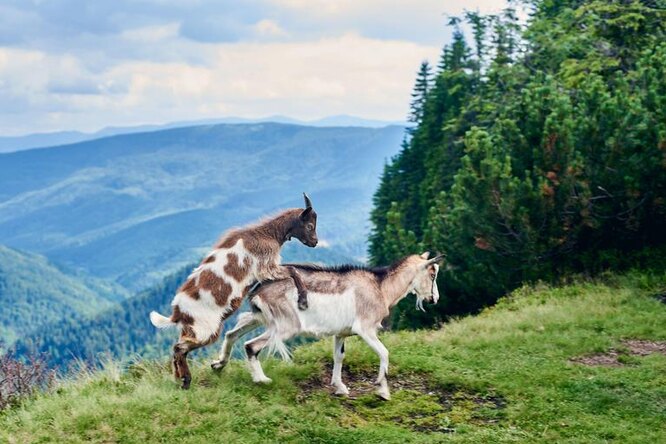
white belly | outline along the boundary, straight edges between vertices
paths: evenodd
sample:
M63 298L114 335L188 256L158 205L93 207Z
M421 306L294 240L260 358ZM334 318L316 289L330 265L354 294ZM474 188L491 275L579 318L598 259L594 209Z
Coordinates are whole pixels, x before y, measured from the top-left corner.
M354 289L350 289L341 294L325 294L313 292L308 292L308 300L309 308L303 311L298 310L298 314L301 326L301 332L317 336L327 336L342 333L350 333L356 317L356 301ZM296 296L294 291L292 300L296 305Z

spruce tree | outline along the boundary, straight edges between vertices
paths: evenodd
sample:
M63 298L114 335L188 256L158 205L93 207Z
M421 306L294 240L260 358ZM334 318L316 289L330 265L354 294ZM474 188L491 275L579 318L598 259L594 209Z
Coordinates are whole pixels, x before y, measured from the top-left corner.
M422 122L426 100L431 87L432 77L431 68L428 61L422 61L418 71L416 81L411 95L412 99L410 105L410 112L407 120L418 125Z

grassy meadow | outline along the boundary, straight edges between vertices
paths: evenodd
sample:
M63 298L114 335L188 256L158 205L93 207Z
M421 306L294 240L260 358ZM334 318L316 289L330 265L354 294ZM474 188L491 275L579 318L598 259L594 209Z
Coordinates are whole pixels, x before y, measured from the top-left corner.
M657 297L666 291L666 274L631 273L621 276L607 276L595 281L579 281L558 287L534 286L521 288L478 315L452 321L435 330L387 333L381 337L391 353L390 380L393 398L390 402L379 401L372 393L372 380L379 364L375 355L356 337L347 342L343 379L352 392L349 398L333 397L327 385L331 363L331 340L324 340L295 349L292 364L266 358L264 368L274 382L266 387L253 384L241 360L233 362L220 375L212 372L205 361L195 362L193 387L183 392L171 378L166 357L163 361L140 361L126 369L115 363L96 373L84 373L0 415L0 443L57 442L152 443L163 442L311 442L334 443L413 442L666 442L666 357L663 346L666 339L666 305ZM644 340L648 351L635 349L633 340Z

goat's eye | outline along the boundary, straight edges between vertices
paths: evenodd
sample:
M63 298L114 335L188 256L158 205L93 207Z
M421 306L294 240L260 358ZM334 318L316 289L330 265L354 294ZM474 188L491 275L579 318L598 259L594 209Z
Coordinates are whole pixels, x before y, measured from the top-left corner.
M436 277L434 274L430 275L431 279L431 280L435 280L435 276Z
M308 223L306 226L306 228L308 231L312 231L314 229L314 225L312 223Z

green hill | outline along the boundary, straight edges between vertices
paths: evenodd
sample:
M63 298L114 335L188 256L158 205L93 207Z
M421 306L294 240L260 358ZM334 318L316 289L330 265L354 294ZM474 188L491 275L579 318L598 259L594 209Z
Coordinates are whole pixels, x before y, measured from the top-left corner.
M46 325L65 318L69 319L93 315L112 306L127 297L127 292L120 287L103 281L62 269L51 263L43 256L22 252L0 245L0 302L4 308L0 312L0 340L10 344L16 340Z
M334 398L326 387L331 359L329 340L296 349L294 364L269 359L265 366L273 385L255 386L241 362L234 362L220 375L214 374L203 361L195 365L195 383L190 391L181 391L170 377L167 362L143 361L122 372L116 363L99 373L85 374L50 393L26 402L22 407L0 414L0 441L12 443L41 442L327 442L608 442L666 442L666 357L663 353L666 336L666 306L658 296L666 291L666 274L634 274L619 277L607 276L603 281L583 282L561 287L521 288L477 316L452 321L440 329L386 334L381 337L391 352L390 380L393 387L393 401L380 403L368 390L378 362L370 350L357 339L348 342L344 374L353 397L346 399Z
M385 160L397 152L404 129L400 127L370 128L338 127L320 128L272 123L203 125L113 136L64 146L0 154L0 243L24 250L33 251L96 276L113 280L135 291L142 290L200 257L228 227L247 223L279 209L302 205L301 193L306 190L312 198L319 217L318 234L331 248L348 257L362 257L365 253L371 197Z

